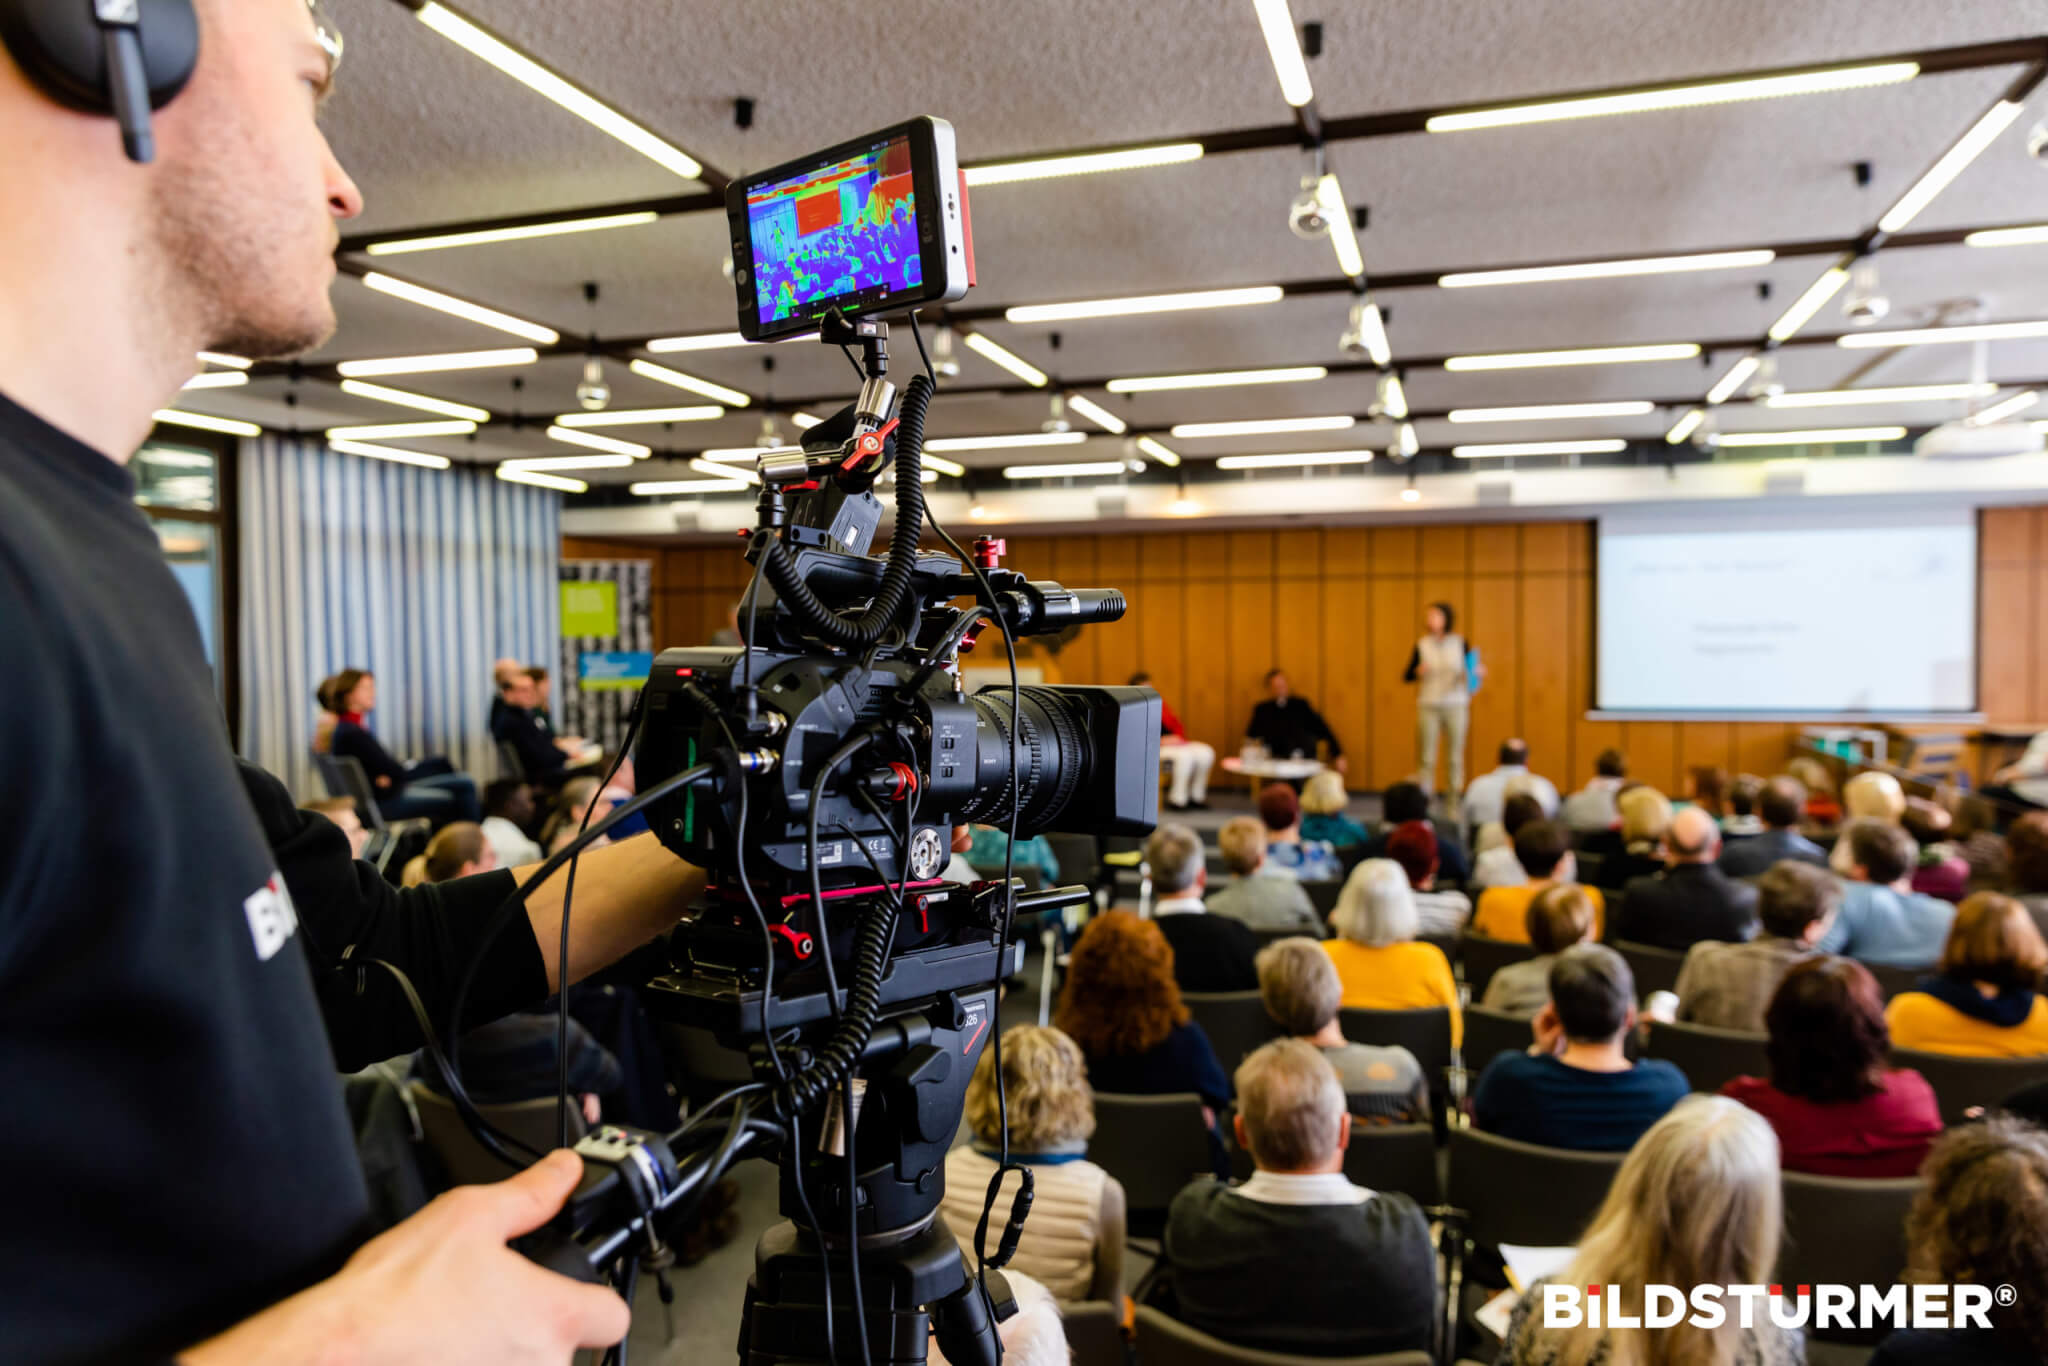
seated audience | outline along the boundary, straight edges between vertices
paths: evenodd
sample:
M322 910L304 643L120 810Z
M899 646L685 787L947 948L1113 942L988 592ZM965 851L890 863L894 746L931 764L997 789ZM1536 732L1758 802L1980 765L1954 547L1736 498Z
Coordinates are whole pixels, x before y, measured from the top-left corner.
M1807 824L1829 829L1842 821L1842 811L1833 774L1827 766L1811 755L1800 754L1787 761L1786 770L1807 792L1804 820Z
M1206 854L1198 834L1181 823L1161 824L1146 841L1145 858L1154 897L1151 914L1173 951L1175 980L1182 991L1224 992L1254 989L1258 985L1254 961L1260 942L1245 924L1235 919L1208 914L1202 898L1206 882Z
M1544 819L1540 801L1532 792L1514 791L1506 799L1501 822L1483 828L1479 836L1479 848L1469 883L1478 891L1497 886L1516 886L1528 882L1528 877L1515 855L1513 841L1522 828Z
M1911 1176L1944 1126L1933 1089L1917 1071L1887 1067L1889 1044L1881 991L1867 969L1850 959L1822 956L1793 965L1772 995L1765 1014L1770 1078L1735 1077L1721 1091L1762 1114L1777 1133L1785 1170L1821 1175L1862 1178Z
M1473 1122L1485 1131L1532 1144L1588 1151L1625 1151L1690 1090L1684 1074L1668 1061L1649 1059L1631 1064L1624 1044L1637 1019L1634 979L1626 962L1617 951L1600 944L1581 943L1556 955L1549 972L1550 1000L1531 1022L1535 1041L1528 1052L1498 1054L1482 1073L1474 1097Z
M1418 934L1433 936L1453 936L1461 932L1471 913L1471 902L1462 891L1437 888L1439 862L1436 835L1428 822L1415 821L1397 828L1387 837L1385 857L1400 865L1410 882L1418 917Z
M1959 903L1968 892L1971 875L1970 866L1950 838L1954 821L1947 809L1926 798L1909 798L1899 824L1915 842L1917 849L1916 866L1911 878L1912 890L1952 903Z
M1743 774L1737 776L1728 786L1727 813L1719 822L1724 840L1731 842L1761 834L1766 827L1757 811L1764 782L1753 775Z
M1558 817L1575 835L1611 830L1620 820L1616 799L1626 779L1627 769L1625 756L1617 749L1607 748L1595 760L1595 774L1582 789L1563 800Z
M2013 822L2006 836L2010 881L2002 888L2020 901L2044 936L2048 936L2048 812L2029 812Z
M363 825L354 800L346 796L325 798L303 804L301 809L321 815L335 825L347 837L352 857L360 858L368 842L369 832Z
M1301 829L1301 809L1297 795L1286 784L1273 783L1263 786L1258 798L1258 813L1268 832L1267 857L1276 870L1283 870L1303 881L1333 881L1343 876L1343 867L1332 846L1325 842L1303 840Z
M494 849L485 837L480 825L469 822L456 822L442 828L428 843L423 855L422 880L428 883L440 883L493 870L499 866Z
M1008 830L997 826L977 823L970 827L970 845L965 854L969 862L990 875L999 875L1005 863L1005 854L1010 842ZM1045 886L1056 885L1061 875L1060 864L1050 844L1042 834L1017 840L1009 855L1013 870L1028 867L1038 868Z
M1907 1280L1940 1285L1967 1282L1994 1288L1987 1328L1905 1329L1890 1334L1869 1359L1869 1366L2039 1366L2048 1356L2048 1250L2048 1131L2007 1116L1951 1130L1934 1145L1921 1174L1923 1184L1906 1222ZM2010 1285L2019 1291L2010 1303L2002 1303L1995 1289Z
M1662 843L1673 818L1673 806L1663 794L1646 785L1636 785L1624 789L1616 800L1622 821L1618 832L1618 847L1605 852L1598 872L1597 885L1606 890L1619 891L1636 877L1653 875L1664 868Z
M997 1087L995 1048L984 1047L967 1086L964 1115L971 1139L947 1154L942 1212L971 1262L975 1232L989 1185L999 1167L1005 1098L1010 1161L1032 1169L1035 1202L1010 1267L1043 1282L1060 1300L1120 1300L1123 1293L1123 1259L1127 1208L1123 1186L1084 1154L1096 1124L1084 1057L1075 1042L1056 1029L1026 1024L1010 1027L1001 1038L1002 1088ZM1007 1213L1022 1183L1021 1174L1006 1174L989 1237L992 1246L998 1235L993 1224Z
M1531 901L1524 917L1528 942L1538 951L1535 957L1502 966L1490 977L1481 1003L1488 1008L1533 1017L1550 998L1549 971L1558 953L1590 939L1594 923L1593 904L1585 889L1573 884L1554 884L1541 890Z
M1991 785L1986 787L1985 795L2024 807L2048 807L2048 731L2033 736L2020 758L2011 764L2001 767L1991 775Z
M1206 793L1208 780L1216 758L1215 750L1209 744L1189 738L1182 723L1162 694L1160 755L1170 774L1168 806L1173 810L1207 809ZM1131 676L1128 686L1150 686L1152 682L1150 674L1142 671Z
M1471 859L1456 830L1449 824L1432 821L1429 812L1430 800L1427 792L1416 781L1404 780L1390 785L1382 795L1382 827L1365 849L1365 857L1385 857L1385 842L1392 830L1410 822L1419 821L1429 825L1437 840L1440 882L1454 885L1465 883L1471 875Z
M328 742L332 754L358 761L372 784L380 813L387 821L423 817L437 827L453 820L476 822L481 816L474 781L467 774L456 772L445 757L433 756L407 764L395 759L368 728L368 714L376 707L376 679L366 671L348 668L324 683L324 701L338 718Z
M1527 942L1526 914L1529 905L1545 887L1576 882L1576 864L1568 832L1557 822L1539 821L1523 826L1516 836L1515 853L1529 880L1521 885L1489 888L1481 894L1471 924L1471 932L1504 941ZM1585 888L1594 910L1594 939L1600 938L1605 911L1603 894L1596 888Z
M1720 833L1714 817L1702 806L1677 811L1665 839L1666 869L1654 875L1632 879L1627 885L1613 926L1614 939L1682 952L1702 940L1737 942L1748 939L1756 929L1757 889L1721 873L1715 862L1720 850Z
M1300 807L1304 814L1301 823L1301 837L1307 841L1326 843L1336 848L1364 845L1370 837L1364 827L1344 814L1348 799L1342 777L1333 770L1326 769L1310 778L1304 786L1300 799Z
M1688 804L1706 812L1718 824L1728 813L1726 803L1726 791L1729 779L1725 770L1717 766L1693 766L1688 771L1686 800Z
M1952 840L1969 870L1966 892L2007 889L2012 876L2007 841L1999 833L1999 812L1995 804L1980 794L1958 794L1953 801ZM2035 913L2036 923L2048 936L2048 918Z
M1406 874L1392 860L1372 859L1360 863L1345 882L1331 917L1334 937L1323 944L1341 979L1343 1008L1399 1010L1447 1006L1455 1045L1462 1035L1457 986L1444 952L1435 945L1416 941L1418 918Z
M1258 955L1257 966L1262 1000L1268 1015L1290 1036L1301 1038L1317 1047L1335 1068L1353 1119L1372 1124L1426 1123L1432 1118L1426 1077L1416 1057L1404 1047L1347 1043L1338 1017L1343 989L1334 965L1316 940L1290 937L1265 946Z
M538 817L532 787L521 780L508 778L494 781L485 787L482 804L485 816L480 828L496 853L498 866L509 868L541 862L544 858L540 845L527 833Z
M1914 842L1899 826L1872 818L1858 818L1848 824L1838 841L1836 861L1847 860L1843 903L1834 925L1816 946L1821 952L1843 954L1868 963L1905 968L1929 967L1939 960L1956 908L1944 902L1910 891L1910 880L1915 858Z
M1089 1082L1095 1091L1119 1094L1197 1093L1210 1108L1227 1107L1232 1097L1231 1083L1202 1028L1192 1021L1174 978L1174 955L1158 924L1115 909L1089 919L1069 957L1067 977L1054 1016L1054 1024L1080 1046L1087 1061Z
M1498 765L1494 770L1474 778L1468 786L1463 799L1463 823L1468 830L1475 830L1491 821L1499 821L1503 814L1508 782L1517 775L1531 778L1531 792L1541 801L1546 818L1555 815L1559 806L1559 797L1553 784L1528 770L1528 745L1521 738L1510 738L1501 743L1498 753Z
M1760 833L1727 843L1717 861L1722 872L1736 878L1757 876L1780 861L1789 860L1825 866L1827 851L1798 833L1806 802L1806 791L1796 778L1780 775L1765 784L1757 800L1757 813L1763 828Z
M564 772L594 767L603 760L591 745L574 737L555 737L545 711L541 710L537 683L523 668L499 675L499 697L492 713L491 732L495 740L511 744L518 756L527 779L544 784L558 783Z
M1690 948L1676 983L1678 1021L1758 1034L1764 1031L1766 1009L1780 981L1792 966L1815 956L1814 944L1828 931L1841 900L1841 886L1830 873L1809 864L1785 860L1761 875L1755 886L1760 933L1747 942L1700 941Z
M1241 1107L1235 1121L1239 1143L1249 1149L1258 1170L1240 1187L1196 1181L1174 1198L1163 1238L1165 1270L1155 1304L1181 1321L1227 1342L1254 1350L1312 1356L1345 1357L1423 1350L1432 1338L1436 1300L1435 1256L1426 1217L1409 1196L1355 1187L1343 1174L1343 1156L1352 1136L1338 1077L1322 1054L1300 1039L1272 1041L1252 1053L1237 1071Z
M572 779L563 785L541 835L541 843L551 857L579 837L581 832L600 821L611 812L614 804L610 791L602 788L597 777L585 776ZM585 848L600 848L610 843L609 836L601 836Z
M1771 1281L1781 1236L1782 1198L1776 1147L1768 1127L1752 1113L1724 1098L1698 1097L1685 1101L1651 1127L1622 1163L1611 1188L1564 1270L1526 1287L1514 1311L1496 1362L1502 1366L1802 1366L1806 1359L1802 1330L1778 1328L1761 1308L1746 1328L1739 1313L1726 1313L1717 1327L1695 1326L1689 1315L1671 1328L1592 1326L1592 1314L1582 1314L1576 1327L1545 1328L1543 1307L1546 1285L1601 1286L1603 1305L1614 1304L1641 1324L1648 1285L1759 1284Z
M1223 860L1233 875L1228 885L1204 895L1209 913L1238 921L1253 930L1296 930L1320 939L1327 932L1322 920L1297 878L1270 865L1266 855L1266 831L1263 822L1254 817L1237 817L1225 823L1217 839Z
M2048 968L2048 946L2019 902L1997 893L1983 892L1968 897L1956 911L1936 973L1892 998L1886 1012L1894 1043L1901 1048L1972 1057L2033 1057L2048 1054L2048 999L2042 995L2043 971Z

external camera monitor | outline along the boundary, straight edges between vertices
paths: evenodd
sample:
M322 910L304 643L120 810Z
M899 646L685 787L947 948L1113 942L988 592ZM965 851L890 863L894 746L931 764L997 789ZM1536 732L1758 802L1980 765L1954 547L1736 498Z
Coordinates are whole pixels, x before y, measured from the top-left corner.
M727 204L740 332L750 340L764 341L812 330L822 314L835 311L848 316L882 314L963 297L972 281L965 187L958 173L953 128L943 119L926 116L885 129L730 183Z

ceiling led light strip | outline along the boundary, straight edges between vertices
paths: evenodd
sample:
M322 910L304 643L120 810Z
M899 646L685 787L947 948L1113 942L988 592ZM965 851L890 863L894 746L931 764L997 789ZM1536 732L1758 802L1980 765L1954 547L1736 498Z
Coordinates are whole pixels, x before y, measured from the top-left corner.
M1364 275L1364 264L1358 243L1350 210L1345 200L1338 178L1332 173L1325 173L1317 183L1316 196L1328 226L1328 232L1341 272L1355 281Z
M1044 387L1050 380L1045 373L979 332L968 332L962 335L963 344L987 360L1034 387Z
M1719 445L1731 447L1756 447L1785 445L1896 441L1907 435L1904 426L1873 426L1859 428L1815 429L1774 432L1724 433L1714 439Z
M1112 393L1135 393L1311 381L1325 379L1329 373L1326 367L1318 365L1223 372L1149 376L1113 379L1105 386Z
M551 425L546 430L545 434L549 439L631 459L645 458L652 454L650 447L574 429Z
M1443 275L1436 281L1443 289L1570 281L1755 267L1768 264L1776 258L1773 250L1757 249L1686 255L1609 260L1568 265L1459 272Z
M500 464L495 471L496 478L504 481L527 484L569 493L580 493L588 491L589 485L581 480Z
M749 395L731 388L639 359L629 362L629 370L639 376L710 397L730 407L747 407L752 401Z
M688 335L656 338L645 343L645 349L656 354L728 349L757 344L750 342L739 332ZM779 345L788 342L816 341L816 332L808 332L775 340L772 344Z
M725 408L713 405L639 409L620 409L595 412L562 413L554 418L554 425L567 428L593 428L711 420L724 416Z
M1310 103L1315 95L1287 0L1254 0L1254 9L1278 79L1283 98L1292 106L1299 108Z
M1451 410L1447 419L1453 423L1463 423L1561 419L1591 417L1638 416L1653 412L1655 405L1647 400L1464 409Z
M1452 455L1460 459L1501 457L1620 453L1626 449L1628 443L1622 438L1457 445L1452 448Z
M1452 371L1479 371L1687 359L1698 356L1701 348L1692 342L1529 352L1484 354L1450 357L1444 363L1444 369Z
M1081 394L1071 394L1067 396L1068 408L1109 433L1120 435L1127 431L1127 423Z
M364 249L372 256L394 255L505 242L649 224L659 221L659 214L651 210L510 227L424 236L372 243Z
M1767 335L1774 341L1784 341L1798 332L1848 281L1851 271L1838 264L1828 269L1769 327Z
M263 430L258 424L173 409L153 412L153 420L159 423L252 438L261 436Z
M1956 326L1853 333L1837 338L1837 345L1847 348L1864 349L2048 337L2048 321L2021 321L2017 322L1960 325Z
M249 384L250 378L248 374L235 370L199 373L188 380L180 387L185 390L200 390L239 387Z
M1388 373L1385 378L1381 391L1381 400L1384 413L1387 417L1397 420L1405 420L1409 415L1409 406L1402 381L1398 374Z
M560 340L560 334L553 329L449 295L374 271L365 273L361 278L364 285L380 293L486 326L544 345L552 345Z
M1886 234L1901 231L1974 161L2023 112L2024 104L2010 100L1999 100L1879 219L1878 228Z
M339 362L335 369L341 376L355 378L437 372L456 370L526 365L538 362L538 352L530 347L465 352L399 356Z
M920 456L920 465L925 472L934 472L958 478L965 475L966 467L959 463L923 451Z
M340 426L326 429L325 434L329 440L340 439L367 441L442 436L464 436L477 431L477 423L464 419L404 423Z
M685 179L696 180L704 170L701 163L619 112L434 0L428 0L416 10L420 20L435 31L586 122Z
M1071 445L1083 443L1089 438L1085 432L1066 431L1062 432L1037 432L973 437L927 438L922 449L927 452L961 451Z
M1200 159L1205 152L1200 142L1183 142L1064 156L987 164L962 168L966 182L971 187L1002 184L1187 163Z
M1760 401L1763 406L1775 408L1800 408L1856 405L1873 403L1950 401L1986 397L1997 391L1998 385L1987 383L1954 383L1880 388L1790 392L1764 396Z
M488 421L491 416L489 410L354 379L343 379L339 386L343 392L366 399L437 414L445 417L466 419L475 422Z
M196 352L196 357L203 363L239 370L246 370L252 367L254 360L237 355L208 351Z
M1005 310L1004 320L1011 323L1040 323L1258 305L1280 301L1286 294L1278 284L1048 304L1014 306Z
M1804 94L1821 93L1896 83L1913 79L1921 70L1916 62L1874 63L1816 71L1705 82L1602 95L1553 99L1434 116L1424 124L1428 132L1438 133L1693 107Z
M1973 247L1997 247L2023 245L2048 244L2048 224L1974 231L1964 237L1965 245Z
M1706 396L1706 403L1711 406L1723 403L1759 369L1761 362L1758 356L1751 354L1741 358L1715 383Z
M1125 468L1121 461L1104 461L1058 464L1007 466L1002 469L1003 477L1010 479L1049 479L1054 478L1115 475L1125 473Z
M720 463L705 456L689 459L688 464L691 469L720 481L734 481L742 485L758 485L761 481L755 468L742 468Z
M1384 318L1377 303L1368 299L1359 311L1359 331L1361 340L1374 364L1383 369L1391 364L1391 349L1385 329Z
M1219 457L1215 463L1219 469L1243 470L1248 469L1306 467L1324 465L1370 463L1376 454L1370 449L1342 450L1244 455Z
M1259 420L1208 422L1179 424L1170 428L1170 435L1179 438L1202 438L1344 430L1355 426L1356 418L1349 415L1324 416Z
M1684 443L1702 424L1706 416L1706 409L1697 407L1691 409L1678 419L1666 433L1663 440L1674 445Z
M578 455L516 458L503 461L503 467L525 470L551 471L629 467L636 463L632 456L623 454Z
M1141 436L1135 442L1136 448L1150 459L1169 467L1177 467L1182 463L1180 455L1150 436Z
M339 452L424 468L443 470L450 468L453 462L447 457L425 452L342 439L328 441L329 448Z
M2034 406L2040 399L2038 391L2028 390L2014 394L2008 398L1972 414L1965 420L1968 425L1975 426L1991 425Z
M636 482L628 486L629 494L637 496L655 496L743 491L749 486L738 478L724 479L715 478Z

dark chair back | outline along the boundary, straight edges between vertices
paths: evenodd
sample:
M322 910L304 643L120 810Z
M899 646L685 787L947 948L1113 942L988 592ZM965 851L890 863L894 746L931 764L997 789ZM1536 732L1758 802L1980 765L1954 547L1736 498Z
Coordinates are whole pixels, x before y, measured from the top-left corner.
M1121 1305L1105 1301L1064 1301L1059 1304L1061 1323L1074 1366L1128 1366L1129 1346L1123 1330Z
M360 761L352 756L315 755L323 777L335 795L346 795L355 801L362 819L370 829L380 831L386 829L386 821L377 804L374 788Z
M1336 905L1344 883L1340 880L1329 880L1305 881L1301 884L1320 918L1327 922Z
M1487 985L1498 970L1512 963L1524 961L1537 956L1535 947L1528 943L1498 940L1485 936L1468 934L1461 937L1457 949L1457 956L1463 967L1463 979L1470 987L1472 997L1475 1001L1483 997Z
M1672 1062L1684 1073L1694 1092L1717 1093L1727 1081L1742 1075L1769 1077L1768 1036L1689 1023L1668 1023L1652 1022L1644 1055Z
M1341 1009L1339 1013L1342 1030L1347 1041L1382 1046L1398 1045L1407 1048L1420 1063L1439 1113L1448 1090L1447 1072L1453 1061L1449 1009L1442 1006L1404 1010Z
M1550 1247L1575 1244L1603 1200L1626 1154L1553 1149L1504 1138L1461 1126L1449 1132L1447 1203L1468 1213L1467 1235L1480 1246L1496 1247L1503 1243Z
M1659 990L1674 990L1686 955L1682 952L1626 941L1614 940L1611 945L1627 960L1634 978L1638 1001ZM1613 924L1614 908L1610 904L1607 923Z
M1135 1333L1137 1359L1145 1366L1432 1366L1432 1359L1427 1352L1413 1351L1358 1357L1312 1357L1270 1352L1230 1344L1184 1324L1150 1306L1140 1306L1136 1312Z
M1890 1179L1853 1179L1786 1172L1782 1174L1784 1232L1774 1279L1788 1286L1822 1284L1892 1286L1902 1280L1906 1262L1904 1227L1908 1210L1921 1185L1917 1177ZM1836 1341L1875 1342L1885 1330L1869 1332L1831 1330L1827 1336Z
M1574 854L1577 868L1577 881L1584 885L1599 886L1605 858L1603 853L1597 849L1587 849L1581 848Z
M1399 1192L1408 1195L1424 1208L1442 1203L1434 1129L1429 1123L1353 1126L1343 1165L1345 1175L1352 1183L1377 1191Z
M499 740L496 745L500 766L501 776L524 781L528 779L528 774L522 757L516 745L506 740Z
M1929 971L1925 969L1911 969L1878 964L1866 963L1865 968L1871 973L1887 1001L1900 993L1912 989Z
M1283 1036L1280 1028L1266 1011L1259 992L1252 990L1220 993L1182 992L1182 998L1207 1036L1218 1059L1227 1071L1234 1071L1245 1055L1267 1041Z
M1965 1111L1973 1107L1997 1108L2012 1094L2028 1086L2048 1082L2048 1056L2032 1058L1983 1058L1958 1056L1894 1048L1891 1055L1892 1066L1918 1070L1934 1089L1944 1122L1951 1126L1965 1121Z
M1068 833L1048 833L1045 838L1060 868L1059 881L1064 884L1094 885L1101 870L1097 838L1091 835Z
M1437 948L1445 956L1446 962L1454 962L1457 945L1457 934L1442 934L1440 935L1416 935L1416 942L1425 943Z
M1313 932L1305 928L1271 929L1256 929L1252 931L1261 948L1283 939L1301 937L1319 939L1328 939L1327 927L1322 927L1322 933Z
M1128 1209L1127 1224L1133 1236L1157 1236L1173 1197L1191 1180L1211 1178L1215 1170L1200 1097L1192 1092L1157 1095L1126 1095L1098 1091L1093 1095L1096 1126L1087 1155L1124 1186Z
M1468 1092L1476 1086L1478 1077L1493 1058L1503 1053L1527 1051L1533 1041L1531 1017L1473 1004L1463 1012L1464 1031L1461 1056L1470 1078Z
M517 1173L482 1145L468 1129L452 1100L416 1081L410 1088L426 1141L450 1182L455 1185L494 1183ZM489 1124L538 1152L546 1153L555 1147L558 1139L556 1098L551 1096L533 1100L475 1107ZM570 1104L571 1142L588 1132L579 1105Z

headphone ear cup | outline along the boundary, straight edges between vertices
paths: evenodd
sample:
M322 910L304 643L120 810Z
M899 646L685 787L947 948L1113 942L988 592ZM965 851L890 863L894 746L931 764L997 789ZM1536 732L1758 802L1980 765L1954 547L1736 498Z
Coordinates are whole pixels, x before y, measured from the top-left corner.
M51 98L70 107L92 113L113 113L103 30L95 19L91 0L0 0L0 38L23 73ZM196 65L199 46L198 23L192 0L138 0L139 22L137 30L152 110L166 106L188 83Z

